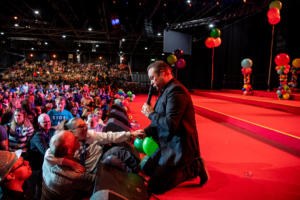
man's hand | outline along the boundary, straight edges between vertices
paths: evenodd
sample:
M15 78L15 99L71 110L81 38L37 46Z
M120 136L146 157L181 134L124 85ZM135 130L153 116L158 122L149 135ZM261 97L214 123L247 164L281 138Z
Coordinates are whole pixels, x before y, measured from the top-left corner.
M143 107L142 108L141 112L147 117L153 112L154 112L154 110L152 106L147 104L148 103L144 103Z
M135 137L137 137L141 139L145 137L146 137L146 135L143 129L141 129L131 132L131 135Z

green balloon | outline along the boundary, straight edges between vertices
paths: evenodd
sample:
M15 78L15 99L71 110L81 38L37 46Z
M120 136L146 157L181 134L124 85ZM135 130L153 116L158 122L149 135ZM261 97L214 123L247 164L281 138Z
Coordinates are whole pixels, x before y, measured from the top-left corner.
M132 96L132 92L130 91L128 91L127 94L130 98Z
M210 36L214 38L220 37L221 33L220 29L216 28L215 28L211 30Z
M269 4L269 8L278 8L280 11L282 7L282 3L280 1L276 0L277 1L273 1Z
M137 151L141 153L145 153L143 149L143 139L136 138L134 141L134 145Z
M149 156L151 156L158 148L159 147L157 143L150 137L146 137L143 142L143 149L145 153Z

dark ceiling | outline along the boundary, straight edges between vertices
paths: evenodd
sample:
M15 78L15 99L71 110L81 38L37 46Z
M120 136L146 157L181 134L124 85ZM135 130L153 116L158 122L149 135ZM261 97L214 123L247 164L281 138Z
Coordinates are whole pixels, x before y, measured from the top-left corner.
M4 51L28 53L32 51L47 52L95 52L101 54L115 55L121 51L129 55L142 55L146 54L157 55L162 54L163 44L163 33L164 29L170 29L192 34L194 42L201 41L209 34L208 24L213 23L220 28L231 24L240 19L254 14L268 7L270 0L248 0L244 2L243 0L191 0L191 6L184 0L97 0L99 1L81 0L0 0L0 25L1 39L0 50ZM119 25L113 26L111 20L118 18L120 22ZM39 11L39 15L34 13L35 9ZM63 34L67 38L62 38ZM123 37L126 41L121 41ZM92 27L91 31L87 30ZM147 51L144 47L148 47Z

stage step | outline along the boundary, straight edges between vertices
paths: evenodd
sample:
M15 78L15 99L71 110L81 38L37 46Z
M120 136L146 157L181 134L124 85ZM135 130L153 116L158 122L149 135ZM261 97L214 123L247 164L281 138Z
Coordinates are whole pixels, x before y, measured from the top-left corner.
M280 100L277 98L263 97L255 96L251 96L247 95L247 96L241 94L225 92L217 91L216 91L194 90L193 94L206 97L220 99L239 103L257 106L281 111L291 113L298 115L300 115L300 101L292 100Z
M273 110L266 108L254 106L247 104L234 103L229 101L211 98L194 95L192 97L196 113L209 118L227 123L232 125L252 132L265 139L270 143L274 143L275 142L278 147L295 155L300 156L300 116L276 110Z

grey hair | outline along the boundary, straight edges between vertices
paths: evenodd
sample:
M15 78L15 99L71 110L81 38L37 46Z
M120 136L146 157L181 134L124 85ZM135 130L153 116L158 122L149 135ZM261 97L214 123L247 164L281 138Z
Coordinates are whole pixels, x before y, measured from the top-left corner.
M41 113L43 114L39 115L38 119L38 123L41 124L42 123L45 116L48 116L50 119L49 115L45 114L47 113Z

